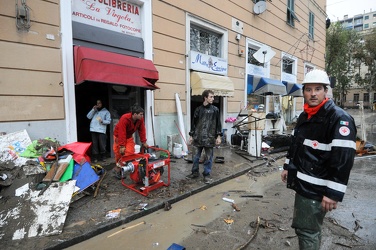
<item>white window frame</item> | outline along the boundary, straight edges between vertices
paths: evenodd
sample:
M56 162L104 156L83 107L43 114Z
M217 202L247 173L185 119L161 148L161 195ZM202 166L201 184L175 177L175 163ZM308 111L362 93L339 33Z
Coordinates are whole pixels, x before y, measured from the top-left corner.
M190 70L188 65L190 65L190 57L189 59L190 51L190 34L191 24L198 26L216 33L222 34L221 47L221 58L228 60L228 31L225 29L208 22L203 19L199 18L187 13L186 16L186 85L186 111L187 121L191 121L191 109L190 105L191 101L190 80ZM222 105L221 109L221 117L226 117L227 111L227 97L223 97ZM191 127L190 122L186 122L187 126L186 131L190 131Z
M188 55L190 51L190 35L191 24L200 27L205 30L211 31L222 35L221 44L221 50L220 48L221 54L221 58L227 59L228 55L228 34L227 30L225 30L219 27L204 21L204 20L195 17L190 15L187 15L186 36L186 42L189 46L185 47L187 48L186 54Z
M266 63L264 63L264 66L258 66L251 64L248 63L248 48L251 47L256 49L257 47L258 49L263 46L267 46L270 48L268 45L264 44L252 39L248 38L246 40L246 56L245 54L246 60L245 59L246 65L246 73L244 81L244 100L246 104L247 98L247 76L248 74L260 76L265 77L270 77L270 61ZM256 68L259 73L254 73Z
M315 65L311 64L306 62L305 64L304 62L304 77L310 70L308 72L308 68L311 68L309 69L313 70L317 67Z
M286 81L296 82L297 78L297 74L298 58L294 56L284 52L281 52L281 60L280 64L281 68L281 80ZM283 61L284 59L288 59L292 61L293 65L292 66L292 72L291 74L283 71Z

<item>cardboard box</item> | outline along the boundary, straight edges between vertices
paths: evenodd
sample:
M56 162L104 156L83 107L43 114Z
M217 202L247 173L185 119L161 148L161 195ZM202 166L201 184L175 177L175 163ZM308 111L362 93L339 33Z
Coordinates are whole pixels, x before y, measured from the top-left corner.
M266 113L264 112L255 112L249 111L248 115L248 129L253 130L264 130L265 128L265 121Z

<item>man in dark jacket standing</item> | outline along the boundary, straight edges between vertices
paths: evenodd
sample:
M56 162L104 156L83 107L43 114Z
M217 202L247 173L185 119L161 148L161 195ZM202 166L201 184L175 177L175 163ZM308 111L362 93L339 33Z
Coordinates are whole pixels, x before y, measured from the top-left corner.
M204 182L209 185L213 180L210 177L213 159L213 146L221 144L221 135L222 137L219 109L213 105L214 97L214 92L210 90L206 90L202 92L203 101L203 105L196 108L192 121L191 131L189 133L189 143L194 146L193 157L193 162L192 173L186 177L189 179L194 179L199 177L199 161L203 150L205 151L204 172L203 170Z
M292 134L292 142L281 175L282 181L287 182L287 187L296 190L292 226L299 237L299 249L319 249L321 241L321 229L324 217L327 212L337 208L338 202L342 201L345 193L351 169L353 165L356 148L356 126L353 118L343 110L335 105L333 101L326 96L330 82L326 72L319 70L313 70L306 74L303 83L304 111L299 117Z

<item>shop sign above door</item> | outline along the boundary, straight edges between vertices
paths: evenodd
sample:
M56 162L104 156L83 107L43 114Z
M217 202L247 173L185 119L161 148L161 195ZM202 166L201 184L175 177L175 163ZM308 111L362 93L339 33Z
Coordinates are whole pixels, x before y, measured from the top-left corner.
M89 0L84 1L76 0L72 0L72 21L78 22L97 27L137 37L142 37L141 11L141 7L137 5L124 1L119 4L119 1L101 0L103 1Z
M190 51L190 69L193 70L210 73L222 75L227 75L227 71L228 67L227 60L223 58L213 57L215 56L208 55L194 51Z

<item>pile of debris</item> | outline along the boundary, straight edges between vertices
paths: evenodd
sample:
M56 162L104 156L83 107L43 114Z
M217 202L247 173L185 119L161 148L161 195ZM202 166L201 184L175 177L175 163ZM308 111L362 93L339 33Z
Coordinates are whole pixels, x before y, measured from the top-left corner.
M39 236L56 235L62 232L69 206L85 189L95 186L104 177L104 169L98 165L91 167L90 158L87 153L92 143L83 143L77 142L60 146L56 140L49 138L31 141L25 129L21 131L0 136L0 198L3 203L3 208L0 212L0 240L15 240Z
M359 156L368 155L372 155L376 154L376 147L372 144L363 140L357 139L356 144L356 155Z

